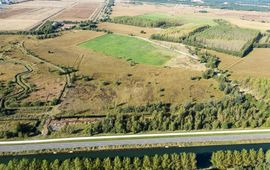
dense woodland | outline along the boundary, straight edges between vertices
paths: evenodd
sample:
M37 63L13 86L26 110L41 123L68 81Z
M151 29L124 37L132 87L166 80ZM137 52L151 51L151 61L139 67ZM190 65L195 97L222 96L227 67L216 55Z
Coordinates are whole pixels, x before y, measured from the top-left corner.
M154 16L148 15L141 15L139 16L121 16L115 17L111 19L111 22L115 23L131 25L143 27L151 27L162 28L166 28L175 26L179 26L183 25L183 23L175 18L171 18L167 16L162 15L158 16L152 15Z

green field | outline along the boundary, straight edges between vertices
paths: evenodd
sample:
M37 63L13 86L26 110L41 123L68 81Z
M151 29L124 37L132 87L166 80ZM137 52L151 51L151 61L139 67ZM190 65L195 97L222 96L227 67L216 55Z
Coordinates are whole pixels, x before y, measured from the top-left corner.
M177 16L160 13L151 13L147 14L134 16L120 16L112 18L111 22L122 24L138 26L145 27L153 27L166 28L184 25L185 24L190 23L202 25L217 25L212 19L199 17L189 16L184 16L186 15L181 16Z
M109 56L120 58L128 60L131 60L137 63L155 65L162 65L171 58L174 54L166 50L154 46L150 43L140 39L134 37L112 34L107 34L105 35L104 35L80 44L80 47L84 48L91 49L97 52L100 52Z

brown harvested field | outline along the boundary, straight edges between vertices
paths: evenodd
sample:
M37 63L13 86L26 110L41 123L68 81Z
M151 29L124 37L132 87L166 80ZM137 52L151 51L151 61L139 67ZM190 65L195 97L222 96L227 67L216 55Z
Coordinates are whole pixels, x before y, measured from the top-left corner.
M204 7L196 7L177 4L178 5L168 4L147 4L147 3L140 5L141 4L136 5L132 4L121 3L119 0L117 4L113 9L112 17L119 16L132 16L139 15L156 12L167 13L173 15L187 17L199 18L204 19L204 18L211 19L223 19L227 20L233 24L240 27L256 29L265 31L265 30L269 29L270 25L270 13L266 12L246 11L242 11L219 9L215 9ZM207 10L209 13L200 13L199 10Z
M156 33L160 31L160 29L158 28L145 28L133 26L120 24L111 23L105 22L106 23L101 23L97 26L101 29L104 29L109 30L113 32L124 34L130 35L131 34L142 37L146 38L150 38L151 35ZM144 31L144 33L141 33L141 31Z
M101 6L103 1L99 0L92 1L90 2L86 0L81 0L59 1L42 1L34 0L8 6L8 7L0 12L0 31L3 30L13 31L16 30L27 30L37 25L48 18L53 19L57 15L56 19L63 20L70 20L75 21L87 20L95 10Z
M221 65L220 65L222 69L227 69L231 71L232 71L232 77L236 79L244 79L248 77L269 77L270 75L270 66L269 68L270 62L270 49L258 48L256 48L247 56L243 58L240 58L225 54L214 52L221 60Z
M98 2L80 2L75 5L71 7L66 9L54 17L53 16L53 20L58 20L79 21L88 20L102 5L102 1Z
M53 39L49 39L41 41L35 40L28 40L25 45L43 58L58 65L75 66L75 61L79 56L83 55L84 57L79 67L78 75L92 76L94 80L87 82L80 80L76 82L76 86L70 89L60 108L67 113L71 114L85 111L88 113L99 113L110 106L115 106L119 104L134 105L143 105L148 102L153 103L161 101L166 102L179 103L190 100L204 100L215 96L217 98L224 95L218 90L217 83L213 80L208 80L192 81L190 76L200 76L202 72L181 68L167 68L145 65L141 65L131 66L128 62L78 47L78 44L87 40L92 39L103 34L99 32L85 31L68 31L63 36ZM53 51L53 54L48 55L48 50ZM107 82L105 86L103 82ZM117 86L117 82L121 82Z
M17 8L13 9L11 8L8 12L4 10L1 10L0 13L0 19L4 19L17 15L21 14L27 11L31 10L31 8L21 8L15 9Z
M70 4L70 2L66 2L58 1L54 3L55 2L47 1L29 1L21 3L12 5L11 5L0 13L0 20L1 24L0 26L0 30L7 30L11 31L16 30L26 30L31 28L38 24L42 21L57 13Z

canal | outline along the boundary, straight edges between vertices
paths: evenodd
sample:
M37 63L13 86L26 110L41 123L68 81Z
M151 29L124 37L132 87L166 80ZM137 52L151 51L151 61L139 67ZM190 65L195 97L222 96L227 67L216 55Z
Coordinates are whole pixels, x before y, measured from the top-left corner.
M52 154L38 154L30 155L8 156L4 156L0 157L0 163L6 163L10 160L15 158L20 159L26 158L27 159L45 159L49 161L52 161L56 159L62 160L79 157L82 158L95 158L100 157L98 158L115 157L117 156L122 157L141 157L145 155L165 154L187 152L196 153L197 157L197 166L200 168L206 168L212 165L211 164L210 160L212 152L222 150L233 150L252 149L259 150L261 147L265 151L270 149L270 143L263 143L259 144L242 144L226 145L204 146L181 147L157 148L148 148L136 149L114 150L91 151L85 152L62 153Z

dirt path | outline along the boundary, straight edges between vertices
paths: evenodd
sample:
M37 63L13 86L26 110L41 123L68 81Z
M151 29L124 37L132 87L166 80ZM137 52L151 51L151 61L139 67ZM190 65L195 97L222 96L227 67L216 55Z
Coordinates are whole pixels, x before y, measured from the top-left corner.
M17 84L21 89L20 91L14 94L10 94L2 97L4 98L1 99L1 108L11 109L15 109L14 108L7 106L7 102L12 98L17 98L15 99L19 100L28 94L31 89L31 86L25 81L24 77L28 75L33 71L32 67L28 64L22 62L18 63L18 61L14 61L12 60L8 62L10 62L19 64L24 65L26 71L19 73L15 75L15 81Z

